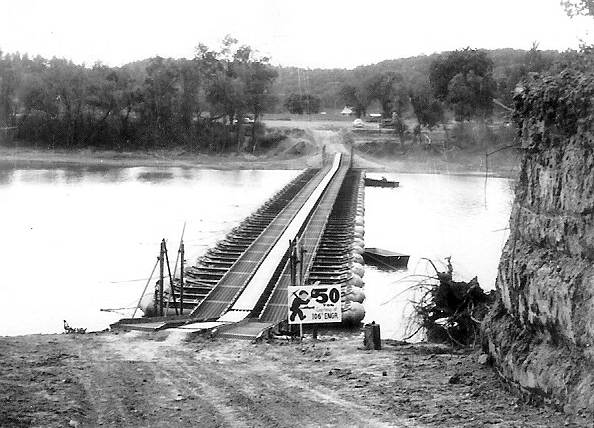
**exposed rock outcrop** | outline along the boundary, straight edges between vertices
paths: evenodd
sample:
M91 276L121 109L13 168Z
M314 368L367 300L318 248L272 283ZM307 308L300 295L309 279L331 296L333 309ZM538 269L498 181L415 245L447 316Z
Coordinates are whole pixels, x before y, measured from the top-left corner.
M523 161L510 221L510 237L503 251L497 278L498 302L483 324L484 342L500 374L512 384L533 397L541 397L564 408L567 413L594 412L594 133L594 74L565 71L559 75L533 79L516 98L516 118L521 130Z

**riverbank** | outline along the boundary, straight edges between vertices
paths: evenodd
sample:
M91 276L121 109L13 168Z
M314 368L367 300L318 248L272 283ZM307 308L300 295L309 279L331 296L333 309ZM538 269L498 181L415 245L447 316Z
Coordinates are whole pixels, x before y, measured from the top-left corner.
M285 150L255 155L247 153L229 153L221 155L211 154L197 154L175 149L125 152L90 150L49 150L18 147L14 148L0 147L0 169L33 168L55 168L71 166L103 167L108 168L150 167L159 168L180 167L206 169L231 170L244 169L302 169L319 166L321 159L321 150L310 150L304 155L289 153ZM378 157L358 151L355 156L355 166L366 169L371 172L432 173L455 174L485 174L484 154L458 154L455 158L449 159L431 153L411 152L404 156ZM513 160L500 161L495 160L489 167L489 174L493 176L513 177L519 168Z
M428 344L406 345L385 342L382 352L361 350L362 340L359 333L327 333L316 342L307 340L303 343L280 341L254 343L239 341L200 338L187 342L174 333L107 332L87 335L37 335L0 338L0 353L3 363L0 369L0 426L161 426L166 423L172 426L397 426L408 427L469 426L521 426L528 427L561 426L570 422L582 427L580 420L566 420L564 415L549 408L524 403L508 393L491 368L477 363L478 354L471 351L459 351Z

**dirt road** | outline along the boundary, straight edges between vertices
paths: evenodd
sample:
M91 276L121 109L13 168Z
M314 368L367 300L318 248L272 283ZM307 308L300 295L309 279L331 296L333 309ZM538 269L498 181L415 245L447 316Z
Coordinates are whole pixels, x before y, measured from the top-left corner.
M566 422L563 415L550 409L523 404L504 390L491 369L476 364L476 355L471 353L455 353L431 346L386 346L381 352L360 350L361 339L358 334L323 335L319 342L291 342L253 343L242 341L197 339L186 343L179 335L138 333L29 336L0 339L0 426L206 426L210 427L237 426L293 427L314 426L394 426L398 427L447 426L561 426Z

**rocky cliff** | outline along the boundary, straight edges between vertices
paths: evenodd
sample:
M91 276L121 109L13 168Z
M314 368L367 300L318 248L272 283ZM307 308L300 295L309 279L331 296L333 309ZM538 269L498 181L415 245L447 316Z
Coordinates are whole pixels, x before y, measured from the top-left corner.
M498 302L483 324L484 342L501 376L532 397L539 397L563 407L567 413L594 413L594 83L594 73L565 71L555 76L535 77L516 96L516 120L520 128L523 160L510 221L510 237L503 251L497 278Z

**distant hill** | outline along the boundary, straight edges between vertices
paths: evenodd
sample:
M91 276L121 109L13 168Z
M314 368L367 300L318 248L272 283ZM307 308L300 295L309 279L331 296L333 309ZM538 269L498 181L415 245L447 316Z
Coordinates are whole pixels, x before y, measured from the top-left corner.
M431 63L439 54L433 54L405 58L385 60L372 65L360 66L352 70L344 69L299 69L295 67L275 67L278 73L278 77L273 85L272 90L279 100L276 108L279 111L283 110L283 101L292 93L310 93L317 96L321 99L321 109L326 110L335 110L343 108L339 93L339 89L344 83L358 79L364 79L371 75L379 72L392 71L402 74L407 82L411 83L426 80ZM528 52L527 50L506 48L504 49L486 50L494 63L494 69L493 74L496 81L504 79L515 69L525 64ZM556 51L540 51L544 61L551 63L562 55Z

